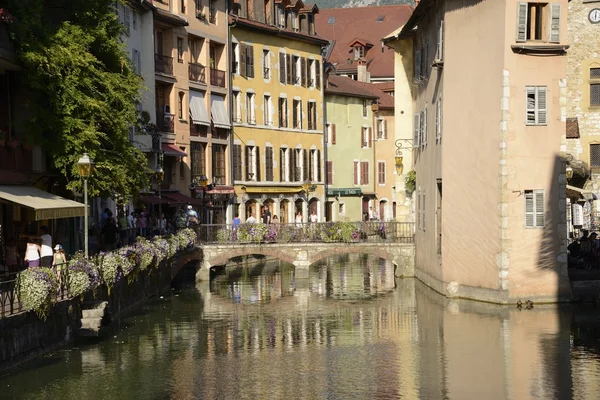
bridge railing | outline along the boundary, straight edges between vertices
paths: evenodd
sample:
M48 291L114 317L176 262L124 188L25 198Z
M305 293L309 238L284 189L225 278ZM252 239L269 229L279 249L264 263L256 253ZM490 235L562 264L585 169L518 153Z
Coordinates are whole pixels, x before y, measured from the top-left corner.
M334 222L312 223L269 224L255 223L243 223L236 227L230 224L209 224L196 227L198 242L206 244L264 243L292 243L303 242L326 243L348 243L352 242L381 243L414 243L414 222L394 222L368 221L366 222Z

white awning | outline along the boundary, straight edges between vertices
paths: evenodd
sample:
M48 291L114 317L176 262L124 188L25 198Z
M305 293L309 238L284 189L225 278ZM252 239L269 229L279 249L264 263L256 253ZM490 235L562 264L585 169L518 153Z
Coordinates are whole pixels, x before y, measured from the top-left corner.
M204 99L204 93L190 90L190 100L189 104L192 123L200 125L210 126L211 124L210 118L206 109Z
M85 210L84 204L63 198L59 196L28 186L0 185L0 201L3 200L21 205L25 207L32 208L35 212L35 220L67 218L84 216Z
M212 120L215 127L220 128L230 129L230 123L229 116L225 102L224 97L222 96L211 94L211 108Z

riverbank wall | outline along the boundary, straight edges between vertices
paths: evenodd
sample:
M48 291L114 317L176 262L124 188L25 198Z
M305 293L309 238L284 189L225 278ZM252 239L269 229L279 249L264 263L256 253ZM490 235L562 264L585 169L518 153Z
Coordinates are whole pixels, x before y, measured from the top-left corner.
M168 291L173 279L183 266L197 259L200 250L192 249L181 252L168 261L163 262L155 268L139 272L135 278L130 276L121 280L109 290L104 284L95 289L95 293L89 292L84 296L61 301L52 305L46 320L42 320L33 312L24 312L0 319L0 373L3 373L33 359L56 350L63 346L72 343L77 337L81 325L82 311L87 301L107 301L111 320L115 320L132 311L150 299Z

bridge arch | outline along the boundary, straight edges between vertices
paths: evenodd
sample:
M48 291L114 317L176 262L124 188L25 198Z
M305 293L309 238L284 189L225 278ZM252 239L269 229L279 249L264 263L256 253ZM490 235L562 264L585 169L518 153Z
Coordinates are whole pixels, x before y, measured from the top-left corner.
M253 255L261 255L275 258L288 263L293 264L295 260L294 254L288 251L288 252L273 247L263 246L258 247L244 247L230 250L226 252L222 252L214 255L206 254L205 262L211 267L213 266L226 264L231 259L237 257Z
M383 248L379 247L368 247L360 246L362 247L345 245L338 248L333 249L321 250L310 256L309 260L311 265L329 257L341 255L354 254L365 254L375 256L389 261L396 264L395 256Z

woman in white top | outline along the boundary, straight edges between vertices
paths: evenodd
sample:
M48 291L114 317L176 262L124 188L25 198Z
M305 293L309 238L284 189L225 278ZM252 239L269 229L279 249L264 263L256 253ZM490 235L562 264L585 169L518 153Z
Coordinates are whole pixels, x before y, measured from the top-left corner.
M300 211L298 211L295 218L295 222L298 227L302 226L302 215Z
M40 255L41 249L39 245L35 243L30 239L27 244L25 254L24 260L28 267L40 267L40 259L41 259Z

